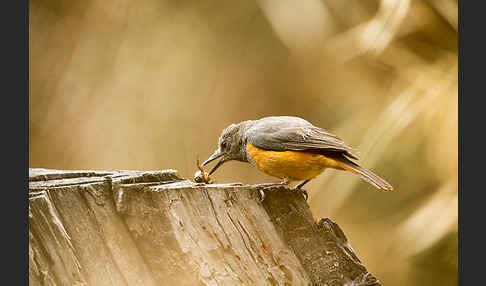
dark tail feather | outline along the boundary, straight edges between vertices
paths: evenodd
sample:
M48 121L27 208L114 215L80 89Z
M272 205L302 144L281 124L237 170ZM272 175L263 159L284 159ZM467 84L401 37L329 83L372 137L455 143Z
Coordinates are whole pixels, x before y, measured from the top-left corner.
M367 170L361 167L355 163L346 158L340 159L342 158L338 159L341 163L343 163L341 167L344 169L352 172L359 175L360 177L371 184L377 188L382 190L384 191L388 191L393 190L393 187L386 181L380 177L369 170Z

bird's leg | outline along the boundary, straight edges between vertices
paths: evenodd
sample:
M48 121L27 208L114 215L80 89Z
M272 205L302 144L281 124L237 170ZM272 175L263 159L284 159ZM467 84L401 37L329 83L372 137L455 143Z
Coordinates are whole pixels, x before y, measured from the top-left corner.
M253 185L253 187L255 187L259 190L260 194L260 200L262 203L265 197L265 194L263 190L265 187L278 186L284 185L288 185L290 181L290 180L286 178L282 181L278 182L273 182L257 184Z
M308 195L307 191L303 190L302 187L311 180L309 179L310 180L306 180L302 182L295 186L292 190L295 191L300 191L303 195L306 201L307 201L308 197Z
M306 180L300 183L293 188L293 190L300 190L304 185L310 181L310 179L309 179L307 180Z

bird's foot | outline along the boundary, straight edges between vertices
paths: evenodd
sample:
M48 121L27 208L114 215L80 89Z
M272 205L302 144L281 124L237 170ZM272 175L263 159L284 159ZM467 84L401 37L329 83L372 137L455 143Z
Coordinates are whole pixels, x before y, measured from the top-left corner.
M260 197L260 202L263 202L265 198L265 193L263 188L259 188L258 191L259 189Z
M307 202L308 198L308 192L305 190L301 188L296 187L292 189L292 191L297 192L298 192L303 195L304 198Z
M265 196L264 189L268 187L279 186L286 185L290 182L287 180L283 180L285 181L278 182L274 182L264 183L252 185L254 187L256 187L260 194L260 202L263 202L265 198Z
M278 186L287 185L288 183L287 181L284 181L280 182L275 182L263 183L251 185L254 187L261 189L269 187Z

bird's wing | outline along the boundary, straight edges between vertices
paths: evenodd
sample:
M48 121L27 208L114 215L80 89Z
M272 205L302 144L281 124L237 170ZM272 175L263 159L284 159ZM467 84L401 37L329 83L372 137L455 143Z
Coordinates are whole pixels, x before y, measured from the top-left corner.
M358 150L347 145L341 139L321 128L314 126L306 120L296 117L283 116L281 117L267 117L256 121L246 132L246 138L251 144L259 148L263 149L279 151L285 151L289 150L296 151L310 150L319 151L332 151L341 152L354 159L358 159L357 156Z

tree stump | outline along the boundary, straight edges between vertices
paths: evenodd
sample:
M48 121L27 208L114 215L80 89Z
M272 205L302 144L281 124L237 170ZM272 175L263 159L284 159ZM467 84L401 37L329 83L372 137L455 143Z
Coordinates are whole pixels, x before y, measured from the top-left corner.
M265 199L261 203L258 189L251 185L235 184L210 184L196 183L183 179L173 170L149 171L75 171L40 169L29 169L29 285L329 285L381 285L375 277L367 271L355 254L339 226L329 219L322 219L316 224L304 198L286 187L265 188Z

